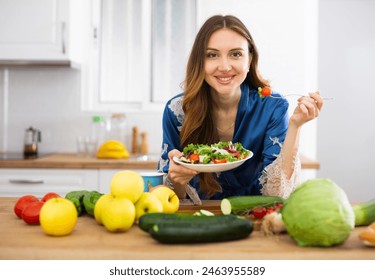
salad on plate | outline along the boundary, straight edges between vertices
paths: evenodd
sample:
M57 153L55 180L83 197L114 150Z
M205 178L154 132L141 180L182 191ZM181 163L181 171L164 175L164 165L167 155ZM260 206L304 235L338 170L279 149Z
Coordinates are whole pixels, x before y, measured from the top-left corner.
M251 155L251 152L243 147L241 143L232 143L230 140L225 142L219 142L211 145L199 144L190 144L186 146L183 150L183 155L179 159L181 162L193 164L222 164L234 162L239 161L245 159Z

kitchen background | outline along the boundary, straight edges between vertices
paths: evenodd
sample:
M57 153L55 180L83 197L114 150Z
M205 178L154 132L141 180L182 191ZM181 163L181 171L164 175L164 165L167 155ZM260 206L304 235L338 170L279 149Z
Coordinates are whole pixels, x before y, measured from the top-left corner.
M374 196L375 179L371 176L375 155L371 145L375 135L372 112L375 96L371 82L374 78L375 50L375 1L371 0L262 0L223 0L171 1L166 0L120 1L0 0L0 59L3 63L0 69L0 151L22 151L25 129L32 126L42 130L42 142L39 147L41 153L77 152L76 136L89 133L92 115L109 116L113 113L126 113L129 136L133 125L148 133L149 153L157 155L161 149L162 134L161 123L163 104L170 97L179 92L184 73L184 66L195 33L206 18L214 14L233 14L242 19L249 28L260 51L260 66L263 76L270 79L275 90L284 93L305 93L319 88L323 96L335 98L326 103L320 118L304 126L301 141L301 153L320 162L321 168L317 172L306 170L303 178L328 177L338 183L347 193L353 201L365 200ZM19 26L37 26L34 21L28 22L30 15L23 14L18 7L32 7L36 15L47 9L64 11L60 16L68 18L67 24L56 29L66 37L67 54L53 55L46 59L68 62L69 67L7 66L8 61L26 61L31 58L38 59L29 44L34 38L25 39L26 52L16 52L22 48L22 42L14 40L13 34L31 36L31 30L22 30ZM117 85L110 79L121 73L124 82ZM116 62L120 51L124 56L122 65ZM171 24L181 24L184 28L173 29ZM290 98L291 109L294 108L296 98ZM123 38L116 35L122 30L127 31ZM111 45L108 38L112 38L118 45ZM123 27L115 22L125 20ZM54 33L56 45L61 43ZM127 94L117 94L118 88ZM14 24L20 19L24 24Z

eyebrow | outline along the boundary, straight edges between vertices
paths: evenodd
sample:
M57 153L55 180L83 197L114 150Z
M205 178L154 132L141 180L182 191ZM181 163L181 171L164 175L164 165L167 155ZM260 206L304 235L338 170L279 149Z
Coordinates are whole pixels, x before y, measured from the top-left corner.
M242 48L233 48L235 49L231 49L230 51L246 51ZM207 47L207 50L216 51L220 51L218 49Z

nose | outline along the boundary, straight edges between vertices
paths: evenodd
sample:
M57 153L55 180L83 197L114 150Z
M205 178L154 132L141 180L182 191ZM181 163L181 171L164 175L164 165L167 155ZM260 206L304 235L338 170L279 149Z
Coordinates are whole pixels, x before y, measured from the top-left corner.
M222 58L219 63L218 70L224 72L228 72L232 70L232 66L230 65L230 61L226 58Z

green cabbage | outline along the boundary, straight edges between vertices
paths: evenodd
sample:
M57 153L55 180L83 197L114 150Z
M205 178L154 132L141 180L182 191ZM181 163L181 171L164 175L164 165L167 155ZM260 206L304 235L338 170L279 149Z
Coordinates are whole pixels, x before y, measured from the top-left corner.
M288 233L297 243L300 246L317 246L326 247L341 244L348 238L355 224L355 218L353 210L344 191L331 180L323 178L309 180L298 186L285 202L282 211L282 218Z

